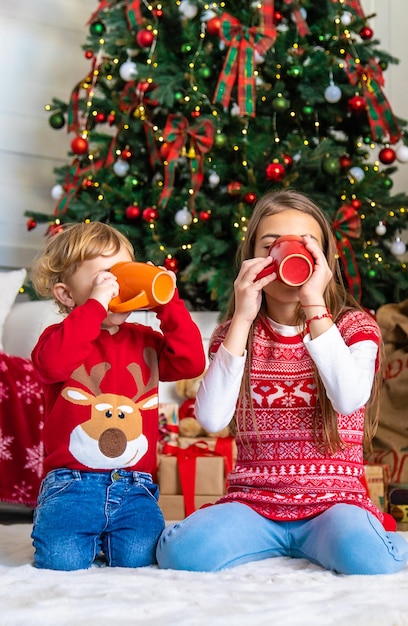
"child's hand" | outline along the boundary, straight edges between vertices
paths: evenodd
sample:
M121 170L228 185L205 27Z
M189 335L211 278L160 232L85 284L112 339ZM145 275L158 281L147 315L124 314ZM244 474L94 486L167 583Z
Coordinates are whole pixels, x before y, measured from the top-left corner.
M108 306L111 300L119 294L119 287L117 279L113 274L107 271L101 271L96 276L94 280L91 292L89 297L98 301L108 312Z
M260 279L256 280L257 275L272 262L271 257L261 258L257 257L243 262L239 273L234 283L235 299L235 315L240 316L251 322L256 318L262 302L262 291L264 287L276 279L276 271Z
M325 290L332 277L332 272L329 267L325 255L315 240L308 235L303 238L307 249L313 256L315 261L315 265L313 273L309 280L299 288L299 299L302 304L318 304L322 301Z

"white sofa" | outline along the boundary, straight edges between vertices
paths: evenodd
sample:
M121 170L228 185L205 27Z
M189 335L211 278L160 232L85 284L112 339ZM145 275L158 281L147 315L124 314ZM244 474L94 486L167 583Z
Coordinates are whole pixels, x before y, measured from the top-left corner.
M4 323L3 336L4 351L8 354L25 358L29 358L32 350L41 332L48 326L61 320L61 316L56 305L51 301L44 300L40 301L17 300L12 307ZM193 312L192 317L200 329L205 349L207 352L208 341L217 323L219 316L217 312ZM131 314L130 320L149 325L159 330L158 320L155 314L147 311L138 311ZM172 402L177 401L173 383L160 383L160 402Z

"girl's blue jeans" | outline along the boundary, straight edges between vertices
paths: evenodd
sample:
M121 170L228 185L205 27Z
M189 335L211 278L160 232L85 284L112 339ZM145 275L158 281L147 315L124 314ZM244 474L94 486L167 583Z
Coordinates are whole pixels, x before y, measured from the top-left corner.
M158 505L158 486L152 482L152 476L147 473L118 470L107 472L93 472L59 469L50 472L43 480L34 517L32 537L35 550L34 563L35 567L59 570L73 570L89 568L102 551L109 566L140 567L156 563L155 553L157 541L165 525L163 516Z
M161 535L156 552L159 568L196 571L216 571L252 561L281 556L304 558L329 570L344 574L382 574L395 573L402 569L408 558L408 544L400 533L386 532L374 515L357 506L344 504L336 504L314 518L289 522L277 522L263 517L246 505L239 503L223 503L200 509L180 523L167 527Z

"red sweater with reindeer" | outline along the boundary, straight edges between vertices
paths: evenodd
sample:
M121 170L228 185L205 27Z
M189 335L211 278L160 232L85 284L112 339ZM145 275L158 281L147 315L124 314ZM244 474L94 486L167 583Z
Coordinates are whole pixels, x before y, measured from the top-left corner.
M45 396L44 443L45 447L44 472L63 467L91 471L108 471L119 468L151 473L155 472L158 429L158 382L199 376L205 368L205 356L200 333L176 291L170 303L155 310L160 323L161 333L145 325L124 322L114 335L100 327L107 313L100 303L92 299L74 309L61 323L50 326L42 334L32 353L33 364L43 384Z

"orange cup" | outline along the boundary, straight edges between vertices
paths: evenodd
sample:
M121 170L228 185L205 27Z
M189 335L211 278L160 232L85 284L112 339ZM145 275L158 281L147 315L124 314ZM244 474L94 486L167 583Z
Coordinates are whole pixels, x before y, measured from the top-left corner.
M116 313L129 312L139 309L148 309L166 304L172 299L175 289L174 281L170 273L163 269L156 266L145 263L132 261L119 263L113 266L110 271L117 277L119 288L119 295L113 298L109 305L109 310Z
M296 287L303 285L310 277L314 268L314 259L310 252L306 249L303 239L295 235L286 235L276 239L269 250L268 254L274 261L257 275L256 280L275 272L278 280L288 285Z

